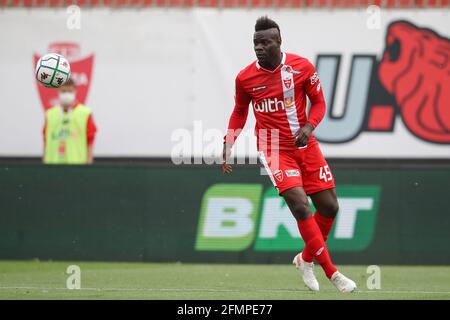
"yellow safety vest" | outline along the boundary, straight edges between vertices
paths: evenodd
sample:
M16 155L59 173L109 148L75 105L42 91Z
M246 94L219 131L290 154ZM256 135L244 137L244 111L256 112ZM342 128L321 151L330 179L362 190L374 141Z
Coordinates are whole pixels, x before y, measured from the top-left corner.
M86 164L88 160L87 127L87 122L92 110L83 104L79 104L74 108L65 113L61 106L54 106L46 111L46 126L45 147L44 162L47 164Z

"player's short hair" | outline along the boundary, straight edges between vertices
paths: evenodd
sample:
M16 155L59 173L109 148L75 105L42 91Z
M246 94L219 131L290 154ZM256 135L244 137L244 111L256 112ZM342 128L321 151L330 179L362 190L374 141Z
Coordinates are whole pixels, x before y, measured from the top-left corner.
M72 78L68 78L70 79L67 79L65 83L61 86L72 86L76 87L76 83L74 79Z
M278 24L273 20L271 19L266 15L267 16L262 16L257 19L255 26L255 32L275 28L277 29L280 35L281 35L280 29Z

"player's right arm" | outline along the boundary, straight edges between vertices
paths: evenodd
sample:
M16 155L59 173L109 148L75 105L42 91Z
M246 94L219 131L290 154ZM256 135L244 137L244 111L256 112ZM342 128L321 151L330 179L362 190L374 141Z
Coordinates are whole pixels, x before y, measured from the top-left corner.
M231 165L229 163L229 158L231 153L231 149L235 141L241 132L245 125L248 115L249 104L251 100L250 96L243 88L238 74L235 81L235 104L234 109L230 117L228 126L227 133L224 138L223 152L222 157L222 171L225 173L231 173L232 171Z

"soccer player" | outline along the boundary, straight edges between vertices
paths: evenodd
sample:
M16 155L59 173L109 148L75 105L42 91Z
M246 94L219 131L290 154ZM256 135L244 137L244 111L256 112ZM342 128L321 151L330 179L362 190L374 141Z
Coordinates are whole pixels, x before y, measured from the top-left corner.
M340 292L352 292L357 285L338 271L332 262L325 243L338 210L338 205L333 176L314 136L313 131L321 121L325 113L325 103L320 80L314 67L307 59L294 54L282 52L280 28L276 22L265 16L259 18L256 22L253 40L257 60L240 71L235 80L235 106L229 121L228 129L224 144L222 169L224 173L231 173L232 169L229 163L229 157L232 146L246 122L250 101L256 120L256 129L258 155L277 191L284 199L297 222L299 231L305 243L304 251L295 256L293 262L300 271L305 285L313 291L319 291L319 284L314 273L314 259L320 264L326 275ZM317 211L312 215L307 196L310 196ZM306 114L306 95L311 103L309 115Z

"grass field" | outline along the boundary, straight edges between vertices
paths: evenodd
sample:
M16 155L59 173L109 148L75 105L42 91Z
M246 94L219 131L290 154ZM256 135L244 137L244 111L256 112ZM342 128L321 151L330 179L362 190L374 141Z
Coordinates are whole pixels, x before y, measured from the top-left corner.
M322 290L319 294L307 291L294 267L290 265L237 265L191 264L137 263L49 262L26 261L0 261L0 299L450 299L450 267L414 266L381 266L381 290L367 290L366 283L368 275L364 266L341 266L340 270L355 280L359 288L358 292L347 294L338 293L323 275L322 271L316 268ZM81 269L81 289L77 290L66 289L66 268L72 264L77 264Z

